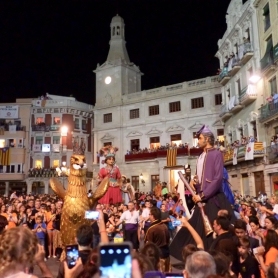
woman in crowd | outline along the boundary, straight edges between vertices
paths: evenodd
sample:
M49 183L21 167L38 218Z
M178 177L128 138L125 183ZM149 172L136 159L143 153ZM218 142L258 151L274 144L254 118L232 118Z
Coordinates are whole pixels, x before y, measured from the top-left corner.
M35 256L37 249L37 240L35 236L32 231L27 228L21 227L17 227L4 231L0 236L0 277L24 278L30 277L34 278L36 276L25 274L25 270L29 268L34 262Z
M19 207L19 212L17 216L18 217L18 221L17 225L19 226L23 226L22 225L27 223L27 216L25 210L26 212L26 209L24 205L22 203Z
M275 217L273 216L267 216L265 219L265 227L267 231L271 230L275 230L277 225L277 221Z
M53 241L55 230L53 226L53 220L55 219L56 215L56 207L54 203L53 202L50 206L50 212L49 210L46 214L47 235L48 249L48 257L49 259L52 255L55 259L55 250L53 245Z
M11 205L9 205L7 209L7 215L8 225L8 229L16 227L16 226L18 222L17 216L15 212L13 212L13 206Z
M251 229L251 233L248 235L251 237L258 239L259 241L260 246L264 245L263 244L264 237L265 233L265 230L260 227L259 221L257 217L250 217L249 220L249 224Z
M268 268L271 263L275 262L276 258L278 255L278 237L277 233L273 230L268 230L265 239L265 252L263 253L259 252L256 256L259 263L265 275L267 272Z

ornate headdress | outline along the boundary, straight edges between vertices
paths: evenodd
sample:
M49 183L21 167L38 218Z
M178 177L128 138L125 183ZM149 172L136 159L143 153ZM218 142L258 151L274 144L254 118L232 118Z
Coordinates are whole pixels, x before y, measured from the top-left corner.
M209 128L209 127L205 125L204 124L200 130L196 132L196 136L197 138L201 135L199 134L212 135L213 135L213 133Z
M99 152L101 156L104 156L106 158L111 157L115 157L115 155L118 150L118 148L116 147L111 146L113 145L107 145L109 146L102 147Z

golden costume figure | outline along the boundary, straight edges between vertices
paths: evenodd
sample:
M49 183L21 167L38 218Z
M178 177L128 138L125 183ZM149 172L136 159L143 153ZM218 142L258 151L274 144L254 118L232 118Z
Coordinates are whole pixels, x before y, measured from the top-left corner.
M63 199L64 204L62 209L61 224L60 229L63 246L75 244L76 229L83 224L89 224L89 221L84 218L86 210L92 209L96 204L98 199L102 197L106 192L108 188L108 178L103 179L103 180L94 193L92 197L89 198L87 195L86 182L86 172L87 172L85 156L77 154L72 154L70 161L70 167L68 179L68 187L66 191L58 179L52 178L50 182L51 187L58 196Z

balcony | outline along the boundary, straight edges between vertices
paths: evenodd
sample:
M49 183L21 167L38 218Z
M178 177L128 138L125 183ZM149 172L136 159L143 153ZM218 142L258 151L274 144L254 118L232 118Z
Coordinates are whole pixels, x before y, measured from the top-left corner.
M28 177L43 178L59 177L58 176L58 172L57 174L56 168L32 168L28 170Z
M236 96L232 96L229 102L228 107L229 111L233 114L235 114L239 112L241 109L242 111L243 106L241 105L237 96L235 95Z
M50 125L41 124L37 125L32 125L32 131L48 132L51 131L60 131L60 125Z
M233 76L239 71L241 67L240 64L240 60L236 57L232 57L234 58L230 59L228 66L228 68L229 76Z
M253 48L251 43L250 42L246 42L244 43L238 47L238 57L242 65L246 64L253 56Z
M45 152L43 153L48 153L52 152L56 153L65 152L67 151L67 145L55 144L34 144L32 146L32 151L36 153ZM43 151L43 145L45 146L45 149ZM49 145L49 152L48 149L48 145Z
M141 153L133 154L129 154L125 155L125 162L138 161L150 160L154 160L158 158L167 158L167 151L166 149L164 150L159 150L151 152ZM185 148L178 148L177 151L177 157L188 156L199 156L202 152L203 150L199 148L189 148L191 149Z
M272 49L270 52L266 53L262 59L260 61L261 70L263 74L267 75L273 71L275 70L274 54Z
M0 173L0 181L24 181L25 179L25 174L23 173Z
M0 125L0 136L4 136L5 137L9 136L10 138L11 134L14 138L26 138L26 127L24 126L19 126L4 124L6 125Z
M218 80L219 83L224 86L230 79L231 77L229 75L228 71L228 67L224 67L224 68L219 75Z
M278 94L276 94L272 97L274 97L276 98L274 99L265 105L260 108L260 115L259 120L262 124L263 123L269 122L278 118L278 98ZM276 97L274 96L277 96L277 99Z
M257 99L257 92L255 91L255 87L252 85L248 85L248 86L241 90L239 97L239 103L242 105L246 106L253 102Z
M232 114L229 110L227 105L225 104L221 106L221 112L219 116L221 119L221 120L225 122L226 121L232 116Z
M266 149L266 151L268 158L270 164L277 163L278 161L278 144L273 144L275 145L268 146Z
M264 150L263 143L261 142L258 142L254 143L254 149L253 156L254 154L254 159L259 157L263 157L264 155ZM224 155L224 164L227 165L231 164L233 163L233 159L234 151L231 147L229 149L228 147ZM241 162L246 160L245 159L246 146L239 146L237 152L237 162Z

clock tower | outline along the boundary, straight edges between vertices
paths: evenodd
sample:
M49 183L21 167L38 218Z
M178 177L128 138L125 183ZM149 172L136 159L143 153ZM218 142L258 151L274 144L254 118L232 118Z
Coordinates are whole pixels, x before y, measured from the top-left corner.
M141 74L139 67L130 61L126 48L124 21L118 14L112 20L110 26L111 37L110 42L110 47L107 59L102 65L98 64L96 70L93 71L96 73L96 107L103 108L122 104L122 96L141 91Z

